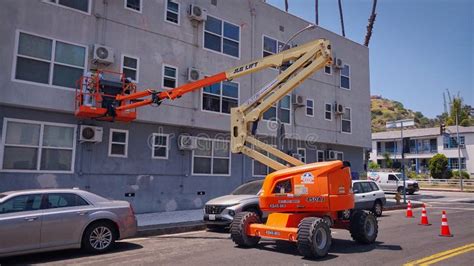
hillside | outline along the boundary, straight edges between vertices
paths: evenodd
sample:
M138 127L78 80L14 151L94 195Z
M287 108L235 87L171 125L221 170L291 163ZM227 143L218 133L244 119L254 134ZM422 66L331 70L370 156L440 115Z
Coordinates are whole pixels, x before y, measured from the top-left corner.
M386 122L395 120L404 119L414 119L415 121L416 128L420 128L433 127L439 125L437 119L430 119L426 117L420 112L416 112L409 109L404 108L403 104L399 102L383 98L380 96L371 96L371 110L372 128L372 132L377 132L386 131Z

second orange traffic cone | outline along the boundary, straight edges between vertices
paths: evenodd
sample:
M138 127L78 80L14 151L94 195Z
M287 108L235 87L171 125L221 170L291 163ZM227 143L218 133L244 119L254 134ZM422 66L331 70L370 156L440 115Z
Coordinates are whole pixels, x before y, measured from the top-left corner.
M428 226L432 225L428 222L428 219L425 205L423 202L422 211L421 220L419 224L420 225Z
M406 217L409 218L414 218L413 213L411 207L411 201L408 201L406 213Z
M450 231L447 220L446 213L443 209L442 214L442 219L440 232L440 236L446 237L450 237L454 236L450 233Z

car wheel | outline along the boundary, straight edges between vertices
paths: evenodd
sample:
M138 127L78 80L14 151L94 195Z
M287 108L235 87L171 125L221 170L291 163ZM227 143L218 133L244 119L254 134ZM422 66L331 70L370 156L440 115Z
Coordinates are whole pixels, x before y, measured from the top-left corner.
M375 201L375 202L372 210L374 214L378 217L381 217L382 215L383 210L383 206L381 202L379 200Z
M98 222L92 224L88 226L84 233L82 241L82 247L87 251L93 253L103 253L108 251L114 247L117 237L115 232L115 228L108 222Z

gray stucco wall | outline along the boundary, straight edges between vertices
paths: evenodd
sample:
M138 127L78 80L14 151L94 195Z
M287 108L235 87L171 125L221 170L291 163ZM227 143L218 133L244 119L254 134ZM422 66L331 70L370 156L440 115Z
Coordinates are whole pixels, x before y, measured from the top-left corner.
M282 41L287 40L295 32L309 23L258 0L244 1L218 1L217 7L212 5L210 0L180 0L180 26L164 22L164 0L144 1L142 14L126 10L122 0L112 1L91 0L91 14L85 14L37 0L5 0L0 11L1 22L0 57L0 120L5 117L74 124L91 121L78 121L72 114L74 106L74 90L17 81L13 78L17 32L21 31L86 46L90 51L95 43L112 47L115 52L115 63L107 68L119 72L122 54L139 57L139 88L161 88L163 63L178 67L178 86L186 83L186 71L188 67L195 67L206 74L213 74L262 56L263 35ZM95 122L91 123L104 127L104 141L100 144L77 144L74 174L32 174L0 172L0 191L24 188L57 186L62 187L78 186L112 198L124 199L124 193L136 192L135 198L126 198L134 203L137 212L161 211L165 210L199 208L206 200L229 192L239 184L253 178L251 160L240 155L232 155L232 176L218 177L191 176L191 151L178 151L175 138L172 142L169 160L153 160L145 139L159 127L166 133L178 135L182 133L215 135L228 132L230 115L201 111L201 92L193 92L173 102L166 102L158 108L150 107L141 108L138 113L138 120L130 124ZM304 108L292 108L291 125L286 127L286 132L292 140L306 140L310 137L318 143L316 148L307 148L308 163L316 159L316 149L332 149L344 152L344 159L352 161L353 171L363 171L362 153L364 149L370 149L370 113L369 52L366 47L321 28L301 34L292 44L299 44L318 38L326 38L331 41L335 55L351 66L351 90L339 89L339 72L334 69L332 76L318 72L295 90L294 94L301 95L315 100L314 118L306 116ZM203 23L193 26L186 14L186 8L191 3L207 8L208 14L240 26L240 58L234 58L203 49ZM277 71L271 69L237 79L240 86L239 102L243 102L277 75ZM123 128L129 130L129 155L127 159L107 157L109 128ZM324 119L324 104L336 102L352 108L352 134L342 134L340 117L333 116L332 122ZM263 136L272 136L276 133L265 122L261 122L258 133ZM196 191L206 191L206 195L198 196ZM89 60L86 69L95 67Z

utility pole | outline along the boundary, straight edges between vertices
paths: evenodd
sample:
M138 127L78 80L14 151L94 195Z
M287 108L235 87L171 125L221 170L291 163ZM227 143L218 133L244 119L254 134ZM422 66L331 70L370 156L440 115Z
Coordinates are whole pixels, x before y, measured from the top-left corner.
M315 24L318 25L319 25L319 5L318 0L315 0Z
M341 26L342 32L342 36L345 37L345 33L344 24L343 16L342 5L341 0L338 0L338 4L340 16Z
M455 119L456 123L457 139L458 160L458 173L460 177L460 183L461 191L463 191L463 177L461 173L461 160L460 143L459 129L458 116L458 110L456 107L456 115Z

